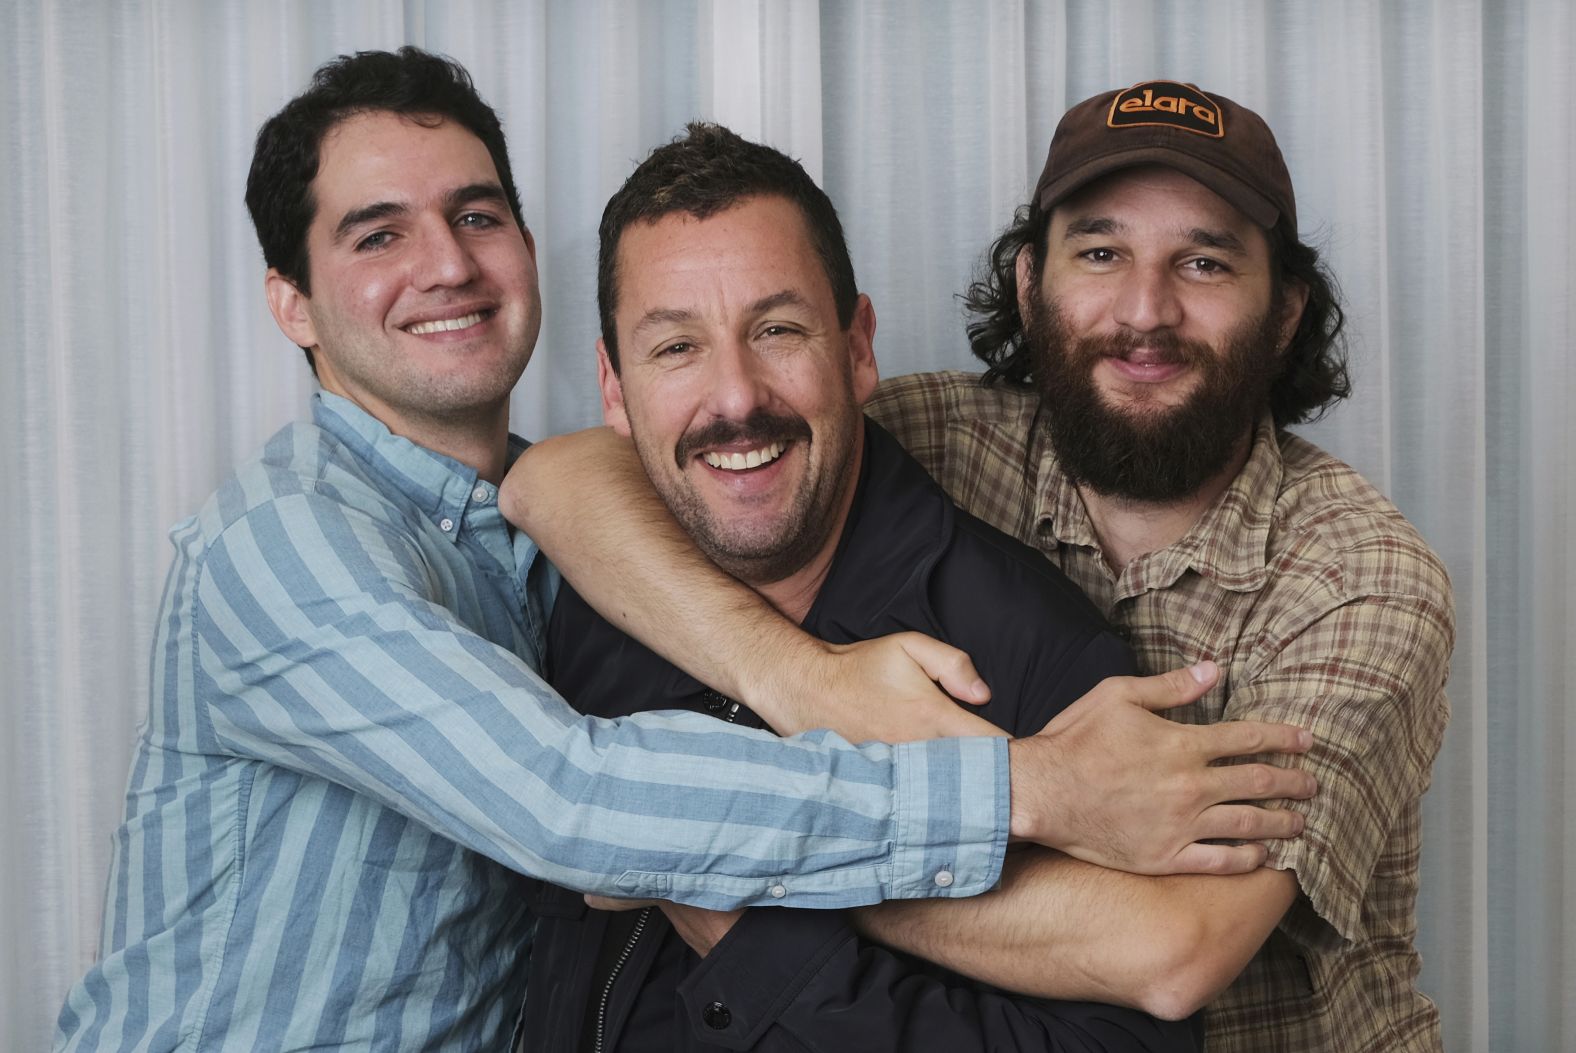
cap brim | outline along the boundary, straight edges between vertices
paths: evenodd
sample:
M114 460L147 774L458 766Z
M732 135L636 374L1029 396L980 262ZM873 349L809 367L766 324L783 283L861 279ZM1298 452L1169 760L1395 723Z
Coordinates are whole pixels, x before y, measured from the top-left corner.
M1089 160L1044 186L1039 191L1039 207L1046 212L1094 180L1123 169L1148 164L1156 164L1175 169L1196 180L1217 194L1259 226L1272 229L1280 217L1280 210L1265 197L1246 183L1222 169L1189 154L1163 147L1145 146L1111 153Z

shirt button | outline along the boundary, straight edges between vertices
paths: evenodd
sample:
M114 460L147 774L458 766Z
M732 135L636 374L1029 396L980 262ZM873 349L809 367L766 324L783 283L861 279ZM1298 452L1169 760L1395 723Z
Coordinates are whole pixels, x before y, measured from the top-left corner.
M731 1012L726 1005L717 1000L706 1005L701 1012L702 1021L708 1027L715 1030L724 1030L728 1028L732 1021Z
M770 887L769 894L774 898L780 899L785 897L786 893L786 887L779 883Z
M949 870L943 869L938 872L934 878L934 882L938 887L945 888L950 887L954 881L954 875Z
M490 495L488 488L484 485L477 485L472 494L473 499L479 502L484 502L488 500Z
M454 525L453 520L447 517L445 517L440 520L438 525L443 532L452 532Z

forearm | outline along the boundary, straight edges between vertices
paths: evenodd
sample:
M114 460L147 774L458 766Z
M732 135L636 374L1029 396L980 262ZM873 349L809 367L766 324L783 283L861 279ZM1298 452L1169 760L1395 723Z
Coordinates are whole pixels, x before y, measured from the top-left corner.
M721 1038L732 1046L760 1051L813 1050L819 1053L944 1050L954 1053L994 1050L1076 1053L1196 1050L1192 1027L1159 1021L1135 1010L1106 1005L1016 998L916 964L910 959L858 938L839 913L763 909L747 911L678 988L689 1018L705 1020L704 1008L717 1002L730 1007L731 1021Z
M1042 997L1086 999L1136 1007L1170 1020L1185 1017L1214 998L1245 966L1292 903L1297 887L1293 873L1262 869L1245 875L1147 877L1106 870L1052 851L1033 848L1010 853L1000 889L971 900L946 903L893 903L856 911L856 925L871 938L1002 988Z
M205 750L306 774L344 786L455 842L523 873L606 895L662 895L715 908L778 900L840 907L884 898L978 892L996 881L1006 818L1004 745L983 739L855 748L832 737L786 741L698 714L650 713L614 722L576 715L508 645L525 637L524 627L505 626L498 641L483 638L427 593L433 581L415 546L391 541L375 520L313 495L240 521L210 546L201 566L188 560L176 602L189 629L171 633L195 695ZM325 522L360 536L357 544L260 547L254 527L290 537L310 536ZM957 830L958 847L934 845L930 824ZM935 871L958 854L953 887L937 887Z
M630 443L605 427L542 440L524 453L511 470L499 498L505 517L530 535L587 601L609 621L707 684L749 705L780 730L797 730L782 686L802 679L827 649L772 609L757 593L720 570L700 553L653 490Z
M907 741L926 737L999 734L998 730L953 704L931 681L938 680L956 698L983 703L989 694L963 653L911 633L853 646L830 646L802 632L743 584L723 573L698 551L651 488L630 443L604 427L546 440L526 451L513 466L500 493L500 507L509 520L532 536L589 604L612 623L704 683L746 704L784 735L829 727L851 741Z

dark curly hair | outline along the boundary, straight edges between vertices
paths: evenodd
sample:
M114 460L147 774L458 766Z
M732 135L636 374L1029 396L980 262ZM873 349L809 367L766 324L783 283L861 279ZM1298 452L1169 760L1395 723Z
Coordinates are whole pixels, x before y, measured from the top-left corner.
M360 113L386 110L426 124L448 119L475 134L489 152L516 223L526 229L497 113L478 96L468 72L458 62L408 45L397 52L367 51L337 57L317 69L308 88L266 121L258 132L244 196L267 264L310 296L307 234L317 209L311 185L319 169L321 143L328 132L342 120ZM314 369L311 352L303 348Z
M602 336L613 370L620 368L614 318L617 300L617 250L623 231L635 222L653 222L672 213L684 213L704 220L754 196L779 196L798 206L805 220L809 238L830 282L840 327L850 326L858 297L857 285L842 226L829 198L797 161L769 146L749 142L727 128L713 123L691 122L684 134L653 150L606 204L599 228L598 303Z
M1270 387L1269 404L1277 428L1318 419L1338 400L1348 397L1351 389L1342 330L1345 322L1336 284L1315 249L1297 240L1295 233L1278 226L1267 232L1278 291L1286 282L1300 283L1309 295L1298 326L1282 358L1282 368ZM1050 215L1035 202L1019 207L1012 223L993 243L976 277L961 298L974 319L966 326L972 352L988 365L984 382L1026 387L1032 383L1032 357L1023 340L1023 322L1018 305L1016 267L1020 250L1029 246L1035 274L1041 272L1046 254Z

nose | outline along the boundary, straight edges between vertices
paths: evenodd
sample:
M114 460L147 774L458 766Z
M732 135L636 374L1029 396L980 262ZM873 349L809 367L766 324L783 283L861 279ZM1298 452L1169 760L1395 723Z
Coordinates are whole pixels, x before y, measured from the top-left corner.
M470 249L453 228L445 221L436 221L424 226L421 235L421 243L413 266L412 283L419 290L447 287L462 287L478 276L477 263Z
M1138 332L1150 332L1161 329L1179 327L1182 321L1181 303L1172 284L1175 278L1169 265L1158 262L1153 264L1141 264L1130 267L1123 276L1112 307L1113 321Z
M709 372L708 408L715 418L739 421L745 420L754 411L764 407L771 401L771 390L765 366L756 352L745 339L730 339L715 347L709 357Z

